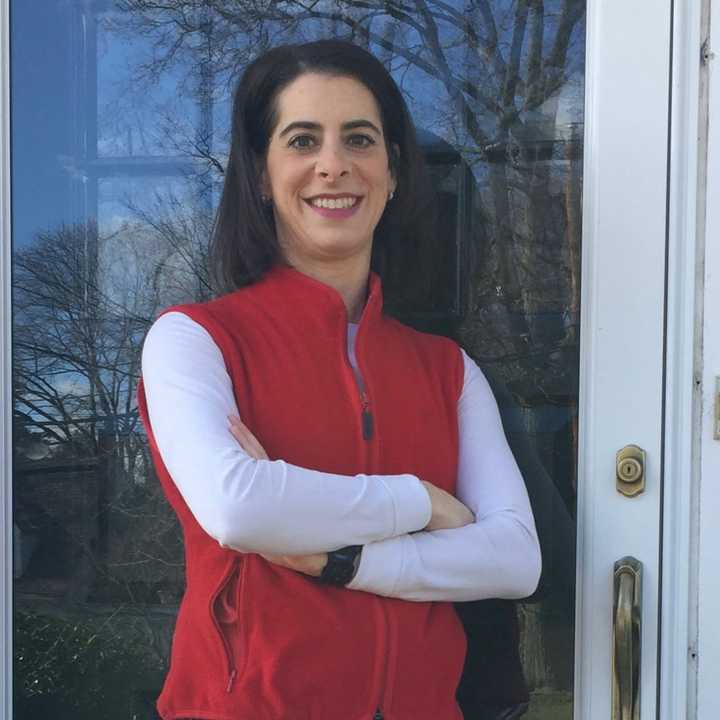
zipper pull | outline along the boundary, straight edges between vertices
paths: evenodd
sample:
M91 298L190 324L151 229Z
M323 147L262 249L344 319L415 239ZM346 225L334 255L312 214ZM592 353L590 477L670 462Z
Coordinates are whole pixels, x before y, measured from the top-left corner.
M366 440L370 440L373 436L374 428L373 417L369 407L369 401L365 392L362 392L362 428L363 438Z
M236 676L236 670L233 668L230 674L226 690L227 693L230 693Z
M381 708L378 708L375 713L373 717L373 720L384 720L384 717L380 709Z

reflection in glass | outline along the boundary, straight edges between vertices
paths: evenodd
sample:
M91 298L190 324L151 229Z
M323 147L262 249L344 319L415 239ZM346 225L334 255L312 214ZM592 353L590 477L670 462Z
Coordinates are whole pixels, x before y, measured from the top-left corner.
M199 119L202 109L202 88L186 63L178 62L160 74L154 73L142 60L148 52L147 38L122 32L122 17L116 13L108 12L93 16L95 30L97 90L97 156L105 158L156 157L185 156L188 144L197 141Z
M211 297L207 268L207 240L227 154L230 102L234 79L251 58L272 44L330 36L350 38L372 50L392 72L408 99L438 197L438 230L432 247L418 248L411 262L394 262L387 281L387 306L405 322L457 338L484 370L496 393L507 433L528 485L543 546L544 574L538 593L527 602L486 601L459 606L471 644L460 696L467 719L496 717L503 709L530 701L526 718L571 718L572 694L580 231L584 61L584 3L579 0L500 0L400 3L331 0L323 3L173 0L160 4L143 0L53 1L40 16L17 0L13 2L14 349L16 717L149 718L162 679L177 601L182 592L182 548L178 528L154 480L134 401L141 341L149 322L168 304ZM43 121L50 100L56 122Z

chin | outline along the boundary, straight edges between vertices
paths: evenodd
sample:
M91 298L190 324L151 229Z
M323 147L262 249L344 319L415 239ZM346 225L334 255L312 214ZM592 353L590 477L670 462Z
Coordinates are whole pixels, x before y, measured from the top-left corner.
M316 233L313 237L312 247L323 255L340 255L344 257L353 255L366 250L368 243L364 238L352 237L348 237L348 233L334 232L330 234Z
M366 233L351 232L325 228L311 227L303 227L301 231L299 227L292 233L287 233L286 237L293 237L298 239L286 243L280 242L287 248L285 255L320 260L336 259L340 260L370 253L372 244L372 234L369 242ZM299 239L304 237L304 241Z
M320 254L325 258L330 257L340 259L346 259L365 253L365 244L357 244L349 243L345 239L326 243L317 246Z

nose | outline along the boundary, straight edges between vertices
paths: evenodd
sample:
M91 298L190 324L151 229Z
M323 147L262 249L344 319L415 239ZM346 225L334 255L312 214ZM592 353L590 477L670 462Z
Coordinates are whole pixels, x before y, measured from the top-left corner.
M317 159L316 168L316 172L324 179L332 181L349 174L350 170L350 162L343 148L331 143L327 143L322 149Z

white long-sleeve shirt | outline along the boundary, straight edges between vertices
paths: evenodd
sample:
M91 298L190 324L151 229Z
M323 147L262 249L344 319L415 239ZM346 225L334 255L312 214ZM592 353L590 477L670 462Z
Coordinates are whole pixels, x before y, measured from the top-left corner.
M152 326L143 345L142 371L149 416L160 455L182 496L202 528L222 545L244 552L296 555L330 551L351 544L364 545L357 574L347 588L403 599L457 601L490 598L521 598L533 593L539 579L541 559L535 526L525 486L504 434L496 404L486 378L464 351L464 386L458 403L459 461L456 495L475 514L475 522L459 529L423 531L430 519L431 505L427 491L413 474L340 476L296 466L281 460L254 460L240 446L229 432L228 415L239 413L221 352L205 328L178 311L161 316ZM348 355L358 380L362 384L353 349L357 326L348 325Z

